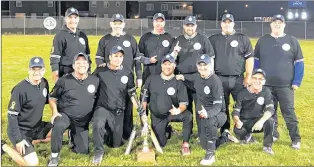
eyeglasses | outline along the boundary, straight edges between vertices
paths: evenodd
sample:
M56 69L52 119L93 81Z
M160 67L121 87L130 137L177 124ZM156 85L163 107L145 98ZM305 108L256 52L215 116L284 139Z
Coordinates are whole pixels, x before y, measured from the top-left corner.
M266 79L264 78L252 77L253 80L262 81L264 81Z

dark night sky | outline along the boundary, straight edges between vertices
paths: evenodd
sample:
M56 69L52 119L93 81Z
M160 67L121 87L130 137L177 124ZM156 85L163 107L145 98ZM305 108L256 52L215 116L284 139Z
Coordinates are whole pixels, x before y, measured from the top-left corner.
M233 14L236 20L243 21L254 20L254 17L268 17L272 16L276 14L283 14L285 17L287 12L288 6L288 1L276 1L278 2L270 1L219 1L219 16L223 15L225 10L229 11L227 12ZM200 12L194 11L195 14L201 14L207 19L211 20L215 20L216 18L216 1L205 2L199 1L194 1L194 10L196 6L202 9L197 11L201 11ZM314 21L314 2L312 1L308 1L307 4L307 10L309 14L311 21ZM247 4L249 5L246 9L245 5ZM283 10L279 9L283 6ZM205 12L201 12L202 11L207 11Z

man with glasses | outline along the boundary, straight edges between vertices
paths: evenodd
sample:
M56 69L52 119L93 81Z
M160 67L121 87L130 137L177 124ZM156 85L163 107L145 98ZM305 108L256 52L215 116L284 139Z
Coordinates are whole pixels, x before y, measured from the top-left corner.
M275 154L272 149L273 139L274 121L271 117L274 112L274 106L271 91L266 87L264 87L266 74L262 69L254 69L252 76L252 84L245 89L243 89L238 93L234 109L232 113L233 119L235 123L234 129L234 133L239 137L243 144L254 143L255 140L251 134L264 131L263 151L271 155Z
M43 111L46 103L48 105L48 94L49 86L47 80L43 77L45 73L45 67L43 59L40 57L32 57L29 63L28 77L22 81L13 88L11 93L11 97L8 108L8 127L7 132L10 140L18 152L23 158L24 162L19 160L19 164L25 164L28 166L34 166L38 165L38 158L34 148L33 144L37 143L43 140L49 141L49 137L48 133L51 131L52 125L51 123L45 122L42 121ZM18 157L14 157L15 160ZM10 151L9 149L6 150Z

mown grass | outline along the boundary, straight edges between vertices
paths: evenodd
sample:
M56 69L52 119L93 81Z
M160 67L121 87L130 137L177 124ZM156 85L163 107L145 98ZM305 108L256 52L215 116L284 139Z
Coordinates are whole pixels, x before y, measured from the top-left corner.
M293 150L290 146L290 139L284 122L280 113L279 124L279 131L282 137L272 146L276 156L270 156L262 152L262 144L263 134L257 134L255 135L259 143L250 145L227 144L218 149L216 153L216 159L215 166L255 166L259 165L266 166L308 165L314 166L314 139L314 125L313 127L314 117L313 111L314 105L313 89L314 77L314 41L300 41L305 59L305 76L301 88L296 91L295 96L295 109L299 120L299 124L302 141L301 150ZM4 35L2 39L2 112L1 116L2 120L2 138L9 143L6 132L7 126L7 108L12 87L27 76L27 68L29 59L34 55L42 56L46 62L47 70L45 77L52 83L49 62L49 58L53 36L32 36ZM101 165L132 166L152 165L165 166L192 166L199 165L199 161L203 158L204 152L198 144L195 137L191 137L191 143L192 155L185 157L180 156L180 152L182 137L178 136L173 136L164 149L164 155L157 154L156 163L140 163L136 162L136 156L135 152L128 156L124 155L126 145L115 149L106 147L106 153L103 161ZM85 155L80 155L70 152L72 151L64 144L61 154L60 166L92 166L91 162L93 154L93 145L90 139L91 154ZM46 166L50 155L50 143L46 144L39 144L35 146L40 162L40 166ZM92 60L94 60L98 42L101 36L89 36ZM10 159L8 155L4 155L1 160L3 166L16 166L17 164ZM45 109L43 118L46 122L50 120L51 112L48 104ZM181 132L181 123L175 123L174 126L177 131ZM257 39L252 39L252 44L255 45ZM196 126L194 126L193 133L196 134ZM95 63L91 68L95 69ZM52 88L53 84L49 86Z

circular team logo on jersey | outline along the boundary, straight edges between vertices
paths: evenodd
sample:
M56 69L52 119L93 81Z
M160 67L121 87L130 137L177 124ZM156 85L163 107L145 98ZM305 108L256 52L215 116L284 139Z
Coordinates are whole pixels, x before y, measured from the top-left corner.
M167 94L170 95L174 95L175 93L175 89L173 87L169 87L167 90Z
M89 85L87 88L88 92L90 93L94 93L95 91L95 86L93 85Z
M169 45L169 41L168 40L164 40L162 43L162 44L164 47L168 47Z
M82 39L80 36L79 41L82 45L85 45L85 41L83 37Z
M126 76L122 76L121 78L121 82L124 84L126 84L128 81L128 77Z
M131 47L129 46L131 45L129 41L127 41L127 40L123 42L123 46L127 47Z
M201 48L201 44L197 42L197 43L194 44L193 47L195 50L200 50Z
M259 105L263 105L264 103L264 97L258 97L257 102Z
M47 97L47 89L45 87L43 90L43 96L46 97Z
M237 47L238 45L238 41L234 40L229 44L233 47Z
M210 88L207 86L204 87L204 92L205 94L209 94L210 92Z
M290 46L290 45L286 43L282 45L282 49L286 51L289 51L291 47Z

